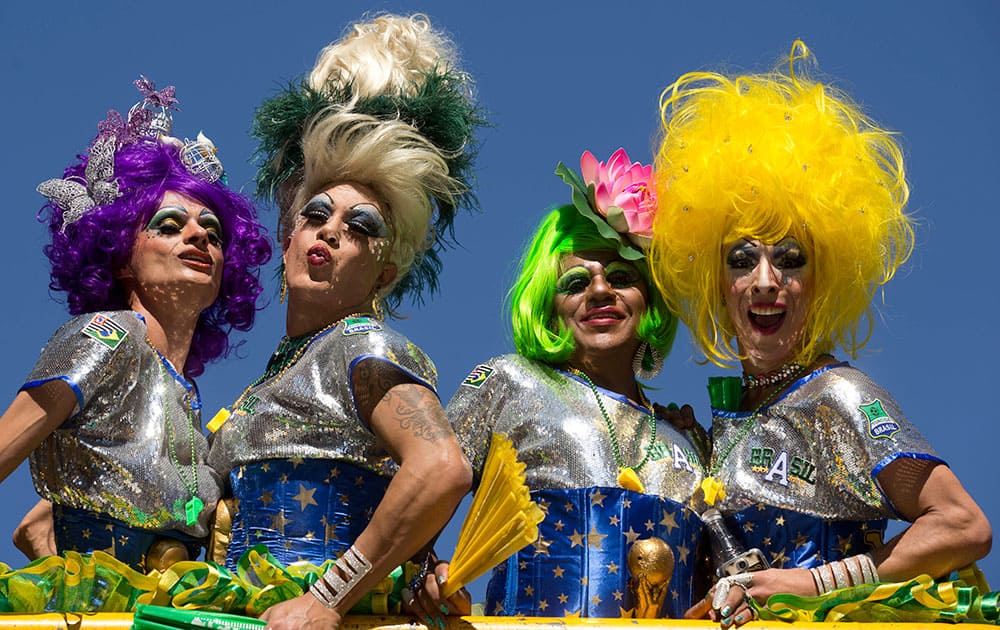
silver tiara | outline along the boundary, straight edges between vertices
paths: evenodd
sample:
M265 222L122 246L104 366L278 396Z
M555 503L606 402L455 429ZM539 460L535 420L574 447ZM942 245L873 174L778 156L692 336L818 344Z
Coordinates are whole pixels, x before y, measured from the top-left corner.
M145 138L153 138L178 147L182 163L190 173L210 183L224 179L224 169L216 154L216 146L201 131L195 140L180 140L170 136L172 125L172 111L177 111L173 85L158 91L152 81L142 76L134 83L144 98L130 108L127 118L123 120L117 111L109 111L107 119L98 124L99 133L88 152L88 160L84 178L73 176L62 179L48 179L35 189L62 210L62 230L82 217L84 213L96 206L110 204L122 194L114 177L114 156L117 149Z

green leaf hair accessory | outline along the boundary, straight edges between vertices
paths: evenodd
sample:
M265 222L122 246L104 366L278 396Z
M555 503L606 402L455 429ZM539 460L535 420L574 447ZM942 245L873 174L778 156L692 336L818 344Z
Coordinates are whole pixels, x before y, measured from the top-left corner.
M606 163L598 161L591 152L585 151L581 157L581 176L560 162L554 172L572 188L572 205L584 216L593 221L602 237L617 244L618 253L626 260L637 260L643 258L652 238L652 225L656 210L656 198L652 185L652 166L632 163L624 149L620 147Z

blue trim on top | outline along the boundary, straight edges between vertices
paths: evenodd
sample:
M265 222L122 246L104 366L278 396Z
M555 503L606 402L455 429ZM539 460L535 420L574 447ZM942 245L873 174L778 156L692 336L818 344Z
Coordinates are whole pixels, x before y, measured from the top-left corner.
M850 367L849 362L843 361L824 366L818 368L812 372L801 377L792 383L783 393L768 404L755 410L741 411L731 411L712 408L712 414L719 417L733 419L746 418L753 414L759 413L770 408L783 400L799 388L828 370L843 367Z
M353 372L357 364L364 360L371 359L386 363L398 369L403 373L411 378L416 384L424 386L431 391L440 403L440 397L436 389L432 384L408 369L392 361L385 357L371 354L363 354L354 358L349 365L348 378L352 404L356 416L360 419L363 426L371 433L371 429L361 416L357 406L354 389L353 376Z
M18 392L29 390L53 381L60 380L66 383L74 392L79 410L82 410L84 405L83 393L79 386L67 376L63 375L45 379L35 380L26 382L19 388ZM77 415L71 413L71 417Z
M891 509L898 520L908 520L895 507L886 494L879 481L876 476L889 465L900 458L906 458L937 462L946 466L948 466L946 461L936 456L926 453L899 452L890 455L878 463L872 470L870 474L875 485L882 497L885 504Z
M611 391L595 384L593 385L606 396L646 414L654 413L652 409L643 406L632 401L624 395ZM561 370L563 369L552 367L555 371L584 385L589 389L591 385L587 381L572 372Z

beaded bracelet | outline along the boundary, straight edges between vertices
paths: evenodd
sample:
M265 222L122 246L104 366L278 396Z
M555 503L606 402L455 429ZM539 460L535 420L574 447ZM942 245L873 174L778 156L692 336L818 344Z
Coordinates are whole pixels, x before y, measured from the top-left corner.
M326 608L333 608L343 600L349 591L363 579L372 570L372 565L359 550L352 545L327 571L323 576L312 585L310 591Z
M812 576L819 596L838 589L872 583L878 581L877 571L874 562L868 553L853 556L809 569Z

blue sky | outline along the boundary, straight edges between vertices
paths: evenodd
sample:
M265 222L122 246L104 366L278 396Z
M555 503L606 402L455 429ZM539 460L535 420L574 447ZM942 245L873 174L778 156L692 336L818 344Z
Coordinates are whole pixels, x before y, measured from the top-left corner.
M0 263L6 271L0 325L5 330L0 375L0 401L11 401L47 338L68 316L47 288L43 227L34 219L43 199L33 190L40 181L57 175L90 140L108 108L127 109L137 98L131 81L144 73L160 85L175 84L182 111L175 116L175 133L192 137L202 128L216 143L232 184L251 192L253 145L247 133L255 106L310 68L319 49L367 11L424 12L454 37L495 126L482 132L477 191L483 212L459 217L456 228L461 247L446 253L441 293L423 307L410 307L398 327L436 360L444 402L473 365L513 348L501 304L524 240L550 204L568 201L568 188L551 173L559 160L576 168L585 149L604 159L622 145L635 160L650 161L659 92L681 74L695 69L766 71L786 55L794 38L803 38L816 54L822 72L855 97L878 122L901 133L912 189L910 209L920 221L917 251L884 292L872 341L854 362L893 393L908 416L949 463L998 528L1000 507L994 446L1000 412L984 398L998 389L991 367L1000 346L994 327L998 310L997 259L991 248L1000 232L995 188L1000 175L997 69L1000 58L1000 4L991 1L685 2L315 2L200 2L140 3L111 0L103 2L19 2L0 5L0 65L4 86L0 107L5 150L0 153L0 173L10 197L4 214ZM283 331L283 312L270 268L266 308L238 354L210 367L199 381L208 415L232 401L260 372ZM700 365L683 329L652 397L662 402L691 402L701 420L708 420L706 378L720 369ZM7 535L35 499L26 464L0 486L0 560L22 564ZM981 563L988 577L1000 585L1000 553ZM262 203L264 223L274 226L275 211ZM450 530L439 547L447 554L455 537Z

